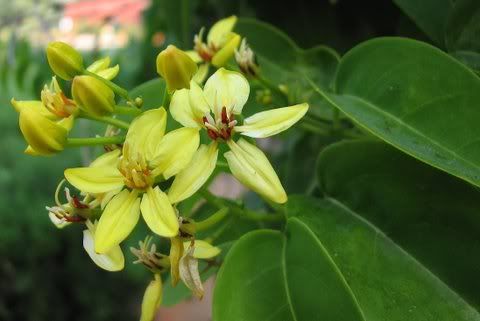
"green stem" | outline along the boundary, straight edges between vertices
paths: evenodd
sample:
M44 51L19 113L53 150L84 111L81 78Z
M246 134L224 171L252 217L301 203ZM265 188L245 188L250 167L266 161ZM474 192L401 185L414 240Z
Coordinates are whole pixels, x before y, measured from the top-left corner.
M229 210L228 208L224 207L216 212L208 218L202 221L198 222L195 223L195 228L197 232L202 231L208 229L224 219L226 216Z
M104 78L100 76L85 69L83 73L86 75L93 77L101 81L108 86L117 94L128 101L131 101L127 90Z
M129 123L123 121L115 118L104 116L97 116L84 114L80 114L80 116L78 117L96 121L112 125L118 128L127 129L127 131L129 127Z
M223 208L228 207L232 213L242 218L248 219L254 221L260 221L264 222L266 221L270 222L283 221L285 217L284 217L283 213L262 213L255 211L241 208L230 203L225 200L218 197L214 195L205 189L200 189L200 193L205 200L209 203L220 209Z
M128 115L137 116L143 112L139 109L129 106L116 106L114 110L114 113L124 115Z
M75 147L88 146L101 145L120 144L124 142L125 138L125 136L112 136L110 137L106 137L84 138L68 138L67 141L66 147Z

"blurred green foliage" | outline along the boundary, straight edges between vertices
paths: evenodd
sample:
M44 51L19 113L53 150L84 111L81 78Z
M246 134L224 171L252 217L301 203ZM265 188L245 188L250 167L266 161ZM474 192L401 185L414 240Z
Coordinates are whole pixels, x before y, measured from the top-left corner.
M53 205L53 194L64 168L77 165L94 155L91 151L74 151L47 158L33 158L23 154L25 143L18 128L16 112L9 106L11 97L21 100L38 99L43 84L49 81L51 74L42 49L33 49L27 43L13 39L10 43L0 43L0 127L2 131L0 138L1 155L0 160L0 320L132 320L137 315L144 286L148 282L141 267L127 267L127 273L118 274L101 271L92 263L82 248L81 228L71 227L74 231L57 230L49 221L45 205ZM166 44L174 43L183 49L191 49L193 36L203 26L208 27L219 18L234 14L244 17L256 17L271 23L284 30L303 47L324 43L342 52L367 38L393 34L407 34L411 37L424 38L422 34L393 3L386 1L310 1L304 0L287 2L243 0L234 1L214 0L153 0L152 5L144 14L145 37L139 41L132 41L128 47L114 52L91 53L88 62L102 54L109 54L121 67L118 83L129 88L156 77L155 58L161 49L152 45L152 37L158 30L166 34ZM299 132L288 141L288 162L295 164L304 152L316 156L325 143L311 135ZM283 174L288 192L303 192L308 173L301 169ZM308 165L313 167L316 157L310 157ZM80 131L88 132L93 129L80 126ZM278 153L276 162L286 155ZM125 251L129 261L133 258ZM308 186L308 191L313 190L314 186Z

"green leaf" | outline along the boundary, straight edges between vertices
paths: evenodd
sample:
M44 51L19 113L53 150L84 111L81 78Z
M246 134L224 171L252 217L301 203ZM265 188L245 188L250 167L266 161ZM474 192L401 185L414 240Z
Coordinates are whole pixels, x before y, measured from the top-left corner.
M439 45L443 46L444 42L444 31L447 23L447 19L452 8L451 0L393 0L393 2L403 10L417 25L428 36Z
M398 38L378 38L361 44L350 51L342 58L337 74L335 84L337 95L318 90L330 103L338 108L360 125L387 142L407 153L431 165L480 187L480 126L480 109L478 105L480 98L480 79L474 73L451 57L430 45L413 40Z
M323 116L327 113L326 109L331 109L328 105L314 93L309 85L301 75L306 75L313 80L323 88L327 88L330 86L338 64L339 58L338 54L332 49L325 46L318 46L305 50L299 47L285 34L271 25L254 19L240 18L234 30L245 38L257 56L261 69L262 76L272 81L277 85L283 84L288 87L290 99L290 103L308 101L311 105L309 112L318 114Z
M351 141L331 145L320 154L318 165L318 178L323 192L347 205L357 213L374 224L417 259L448 285L476 307L480 307L480 300L478 293L480 282L476 276L480 274L480 258L478 254L480 247L480 205L478 201L480 194L473 186L424 164L384 143L371 141Z
M480 2L477 0L456 0L448 20L445 33L445 39L446 45L449 51L454 51L465 50L480 53Z
M310 197L291 197L287 206L288 216L304 223L322 243L335 262L356 297L361 308L367 320L378 320L401 321L411 320L434 321L444 321L480 320L480 315L461 298L434 275L373 225L339 202L332 199L318 200ZM313 256L313 254L303 252L307 255Z
M214 293L213 320L246 321L254 320L305 321L317 320L344 321L364 320L354 297L335 265L317 238L303 223L296 219L291 219L288 224L286 237L281 232L270 230L259 230L243 236L232 248L219 272Z
M449 53L455 58L461 62L468 67L478 75L480 75L480 53L478 53L470 51L456 51L452 53Z

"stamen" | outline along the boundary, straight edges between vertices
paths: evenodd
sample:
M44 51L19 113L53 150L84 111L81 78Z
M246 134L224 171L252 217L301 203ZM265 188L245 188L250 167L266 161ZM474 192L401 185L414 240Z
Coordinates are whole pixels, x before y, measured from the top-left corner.
M227 124L229 123L229 119L227 115L227 111L225 106L223 106L221 112L221 120L223 124Z

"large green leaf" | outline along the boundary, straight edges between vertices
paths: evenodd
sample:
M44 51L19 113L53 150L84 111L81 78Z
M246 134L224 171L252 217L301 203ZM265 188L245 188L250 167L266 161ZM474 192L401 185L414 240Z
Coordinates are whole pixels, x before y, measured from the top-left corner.
M329 102L364 127L385 141L427 163L474 184L480 187L480 126L480 109L478 105L480 101L480 79L470 70L446 54L427 44L413 40L398 38L379 38L364 43L354 48L343 57L338 70L335 85L337 94L333 94L317 89Z
M291 103L308 101L311 105L310 112L324 115L326 106L313 92L311 88L302 75L306 75L323 88L328 88L332 81L338 64L339 58L338 54L333 50L325 46L318 46L305 50L299 47L285 34L271 25L254 19L240 18L234 30L244 37L257 55L263 77L271 80L277 85L282 84L288 87L291 98Z
M335 265L315 235L299 220L293 219L288 223L286 237L279 231L263 230L252 232L244 236L232 247L219 273L214 295L213 319L220 321L224 320L261 321L267 320L276 321L310 321L314 320L345 321L364 320L355 299Z
M447 23L447 19L451 10L452 4L452 0L393 0L417 25L427 35L438 44L443 46L444 42L444 31Z
M341 271L354 294L367 321L408 321L412 320L433 321L444 321L480 320L478 312L469 305L439 279L374 226L347 207L332 199L320 200L304 197L290 197L287 209L288 217L301 221L321 242ZM246 258L243 264L262 263L256 258ZM314 256L312 253L299 248L300 256ZM306 292L300 297L306 297ZM318 318L310 320L324 320ZM230 288L232 292L236 289Z
M374 224L421 262L448 285L477 307L480 307L480 300L478 293L480 282L476 276L480 274L480 258L478 254L480 250L480 194L473 186L424 164L384 143L371 141L352 141L339 143L330 146L321 153L318 164L319 183L324 193L342 202Z
M465 50L480 53L480 2L477 0L456 0L448 20L445 33L445 39L446 45L449 51L454 51Z

